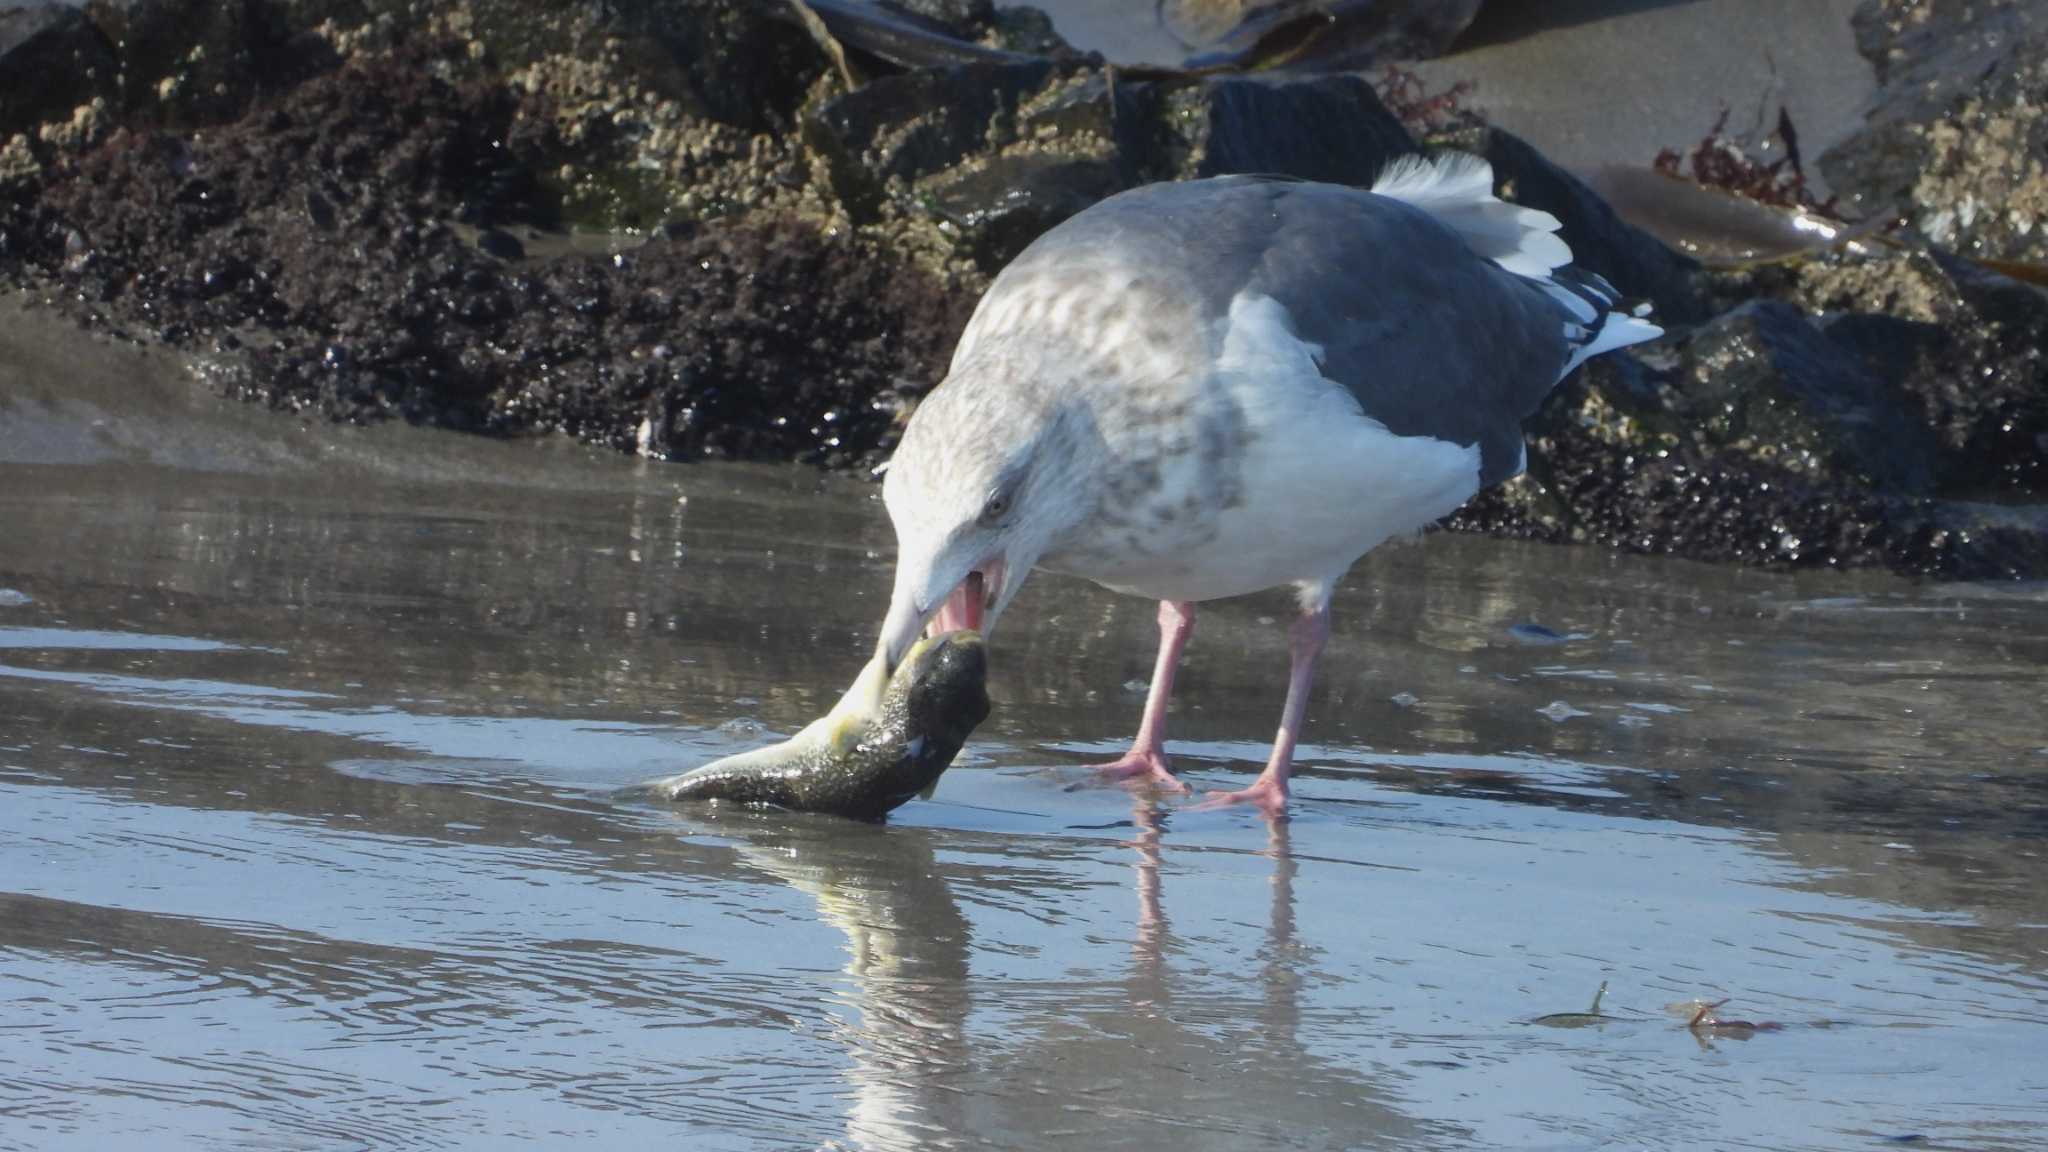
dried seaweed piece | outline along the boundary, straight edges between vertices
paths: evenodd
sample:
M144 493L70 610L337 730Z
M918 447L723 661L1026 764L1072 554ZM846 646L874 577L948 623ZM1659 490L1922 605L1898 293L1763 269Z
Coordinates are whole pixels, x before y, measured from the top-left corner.
M1726 131L1730 111L1725 107L1706 134L1686 154L1670 147L1660 151L1652 164L1657 170L1766 204L1800 210L1840 220L1834 196L1822 201L1808 185L1798 146L1798 132L1788 109L1781 106L1776 127L1761 142L1766 148L1773 138L1780 143L1780 156L1766 162L1753 154L1752 147Z
M1414 70L1388 63L1373 86L1381 101L1417 137L1428 137L1485 127L1484 117L1466 105L1466 101L1476 90L1476 82L1461 80L1440 91L1430 92L1422 78Z
M1786 1026L1782 1022L1768 1021L1762 1022L1724 1019L1715 1015L1715 1010L1729 1002L1729 997L1714 1001L1691 1000L1667 1005L1667 1010L1688 1017L1687 1028L1699 1037L1722 1037L1744 1039L1757 1033L1783 1030Z

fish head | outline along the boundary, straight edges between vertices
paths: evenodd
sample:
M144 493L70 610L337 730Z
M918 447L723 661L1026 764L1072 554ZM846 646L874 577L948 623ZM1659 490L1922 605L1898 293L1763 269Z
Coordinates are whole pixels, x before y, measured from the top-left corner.
M987 648L980 634L969 630L958 630L923 638L910 648L892 680L888 710L900 709L906 759L911 774L922 778L916 789L927 787L952 761L976 727L986 719L991 707L987 692Z

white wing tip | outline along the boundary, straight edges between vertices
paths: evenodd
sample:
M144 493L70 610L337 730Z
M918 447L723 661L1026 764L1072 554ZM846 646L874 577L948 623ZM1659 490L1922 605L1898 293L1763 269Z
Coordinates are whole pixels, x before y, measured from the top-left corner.
M1661 337L1665 330L1657 324L1616 312L1608 314L1590 346L1593 354L1647 342Z
M1592 357L1614 350L1654 340L1664 335L1664 329L1658 325L1618 312L1609 312L1592 340L1575 351L1559 376L1560 381Z

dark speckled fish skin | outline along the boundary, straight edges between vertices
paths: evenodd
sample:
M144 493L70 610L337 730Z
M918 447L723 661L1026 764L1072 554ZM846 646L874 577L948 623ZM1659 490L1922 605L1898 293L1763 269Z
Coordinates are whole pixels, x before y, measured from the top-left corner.
M681 774L641 786L633 792L668 801L715 801L829 813L874 821L934 785L990 709L986 688L986 650L979 634L960 630L923 641L907 655L870 715L854 715L839 724L815 725L782 744L729 757Z

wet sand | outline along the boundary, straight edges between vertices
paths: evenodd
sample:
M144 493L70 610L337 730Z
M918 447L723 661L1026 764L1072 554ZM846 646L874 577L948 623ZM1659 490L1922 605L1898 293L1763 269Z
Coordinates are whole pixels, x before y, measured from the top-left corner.
M1611 164L1648 166L1662 147L1691 148L1726 108L1730 132L1766 135L1774 128L1780 103L1792 113L1808 163L1856 129L1876 85L1869 65L1857 52L1848 18L1861 0L1545 0L1539 3L1493 3L1486 6L1449 54L1414 66L1433 91L1467 80L1477 85L1468 102L1492 123L1527 139L1550 158L1567 167L1589 169ZM1173 65L1190 51L1161 24L1154 5L1051 1L1043 6L1070 41L1120 62Z
M1824 187L1815 163L1825 150L1857 130L1876 86L1870 65L1857 53L1849 18L1861 0L1813 0L1790 4L1759 0L1552 0L1540 5L1497 4L1482 14L1456 52L1417 67L1436 88L1464 79L1475 83L1472 104L1494 124L1522 136L1559 164L1583 170L1610 164L1648 166L1663 147L1687 151L1707 133L1725 108L1729 133L1759 142L1774 130L1781 105L1797 125L1805 165L1816 188Z

